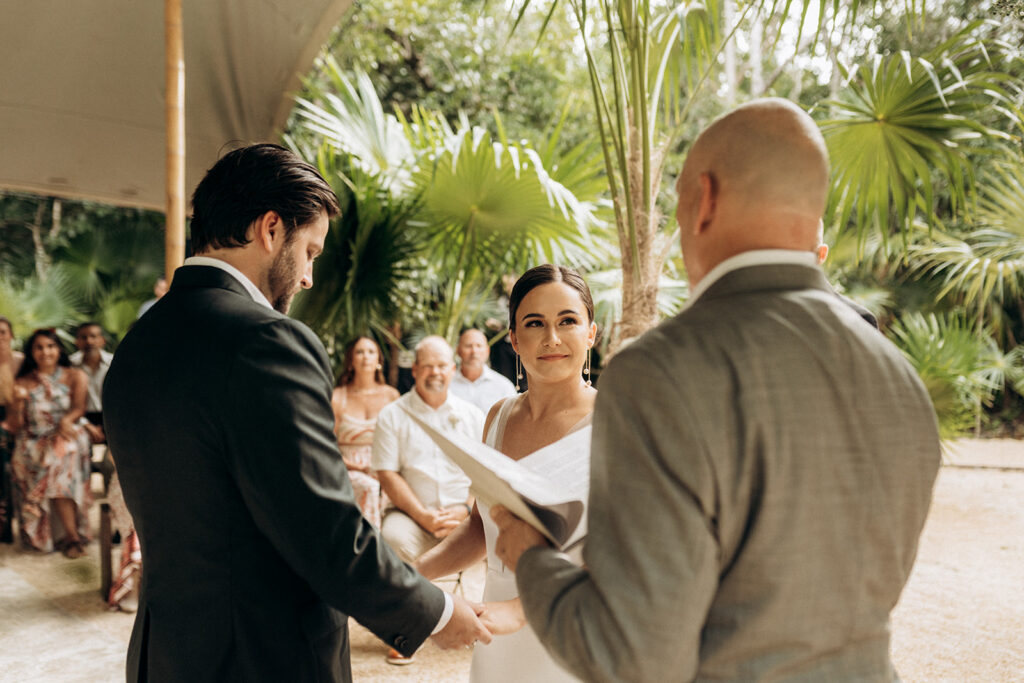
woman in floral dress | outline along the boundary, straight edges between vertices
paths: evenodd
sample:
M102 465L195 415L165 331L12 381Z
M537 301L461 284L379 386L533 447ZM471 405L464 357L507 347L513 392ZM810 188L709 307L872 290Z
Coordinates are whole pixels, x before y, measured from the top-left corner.
M47 552L59 547L70 558L81 557L88 534L86 513L91 500L89 485L91 447L89 437L78 421L84 414L86 403L87 379L80 370L72 368L54 330L48 329L34 331L25 344L25 357L15 383L14 400L6 418L16 435L16 444L10 465L15 497L15 507L22 540L26 546Z
M398 391L384 382L381 362L381 350L375 341L365 336L356 338L346 349L344 361L345 368L332 395L337 441L349 474L358 504L363 514L375 527L380 528L382 510L385 505L378 480L370 468L370 454L377 417L383 407L399 397Z

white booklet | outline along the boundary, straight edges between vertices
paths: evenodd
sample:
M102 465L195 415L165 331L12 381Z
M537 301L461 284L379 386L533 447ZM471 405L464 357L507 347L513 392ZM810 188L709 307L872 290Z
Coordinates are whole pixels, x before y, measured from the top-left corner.
M586 534L585 506L589 489L591 426L588 425L529 455L531 465L530 469L481 442L454 431L440 431L410 412L413 419L451 460L457 464L472 480L471 491L477 499L490 506L503 505L562 549L575 545Z

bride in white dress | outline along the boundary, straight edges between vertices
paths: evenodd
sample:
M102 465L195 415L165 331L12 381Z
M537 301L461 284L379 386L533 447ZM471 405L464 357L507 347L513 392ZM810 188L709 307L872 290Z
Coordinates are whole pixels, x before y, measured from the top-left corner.
M514 285L509 302L510 339L528 379L529 391L493 405L485 423L485 442L528 468L541 464L530 460L531 454L579 429L589 429L596 392L585 379L584 366L589 375L589 351L597 337L590 290L577 272L569 268L546 264L527 271ZM512 570L507 570L493 552L497 530L487 510L477 504L469 518L440 544L419 558L414 566L428 578L446 577L487 557L487 576L484 594L485 608L480 618L496 637L489 645L476 644L470 675L471 682L529 681L541 683L577 680L551 659L524 618Z

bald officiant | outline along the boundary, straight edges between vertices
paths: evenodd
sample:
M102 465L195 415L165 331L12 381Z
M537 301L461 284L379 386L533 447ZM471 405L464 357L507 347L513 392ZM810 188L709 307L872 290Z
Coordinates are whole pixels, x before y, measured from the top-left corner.
M584 567L578 567L502 508L491 512L501 529L496 554L515 571L525 616L559 664L586 681L688 681L693 680L896 681L889 653L889 618L913 566L941 455L936 420L926 389L899 351L833 293L817 261L818 227L829 190L826 145L814 121L796 105L781 99L761 99L742 106L715 121L694 142L678 180L678 222L692 297L686 309L619 352L604 372L594 415L591 485Z

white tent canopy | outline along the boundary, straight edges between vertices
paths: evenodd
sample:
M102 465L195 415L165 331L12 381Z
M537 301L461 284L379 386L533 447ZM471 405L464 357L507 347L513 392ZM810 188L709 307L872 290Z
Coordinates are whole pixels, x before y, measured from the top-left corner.
M0 17L0 188L165 210L164 9L160 0L33 0L29 2L5 2ZM186 193L190 191L231 141L251 142L273 140L283 127L300 82L332 28L353 0L182 0L185 65Z

